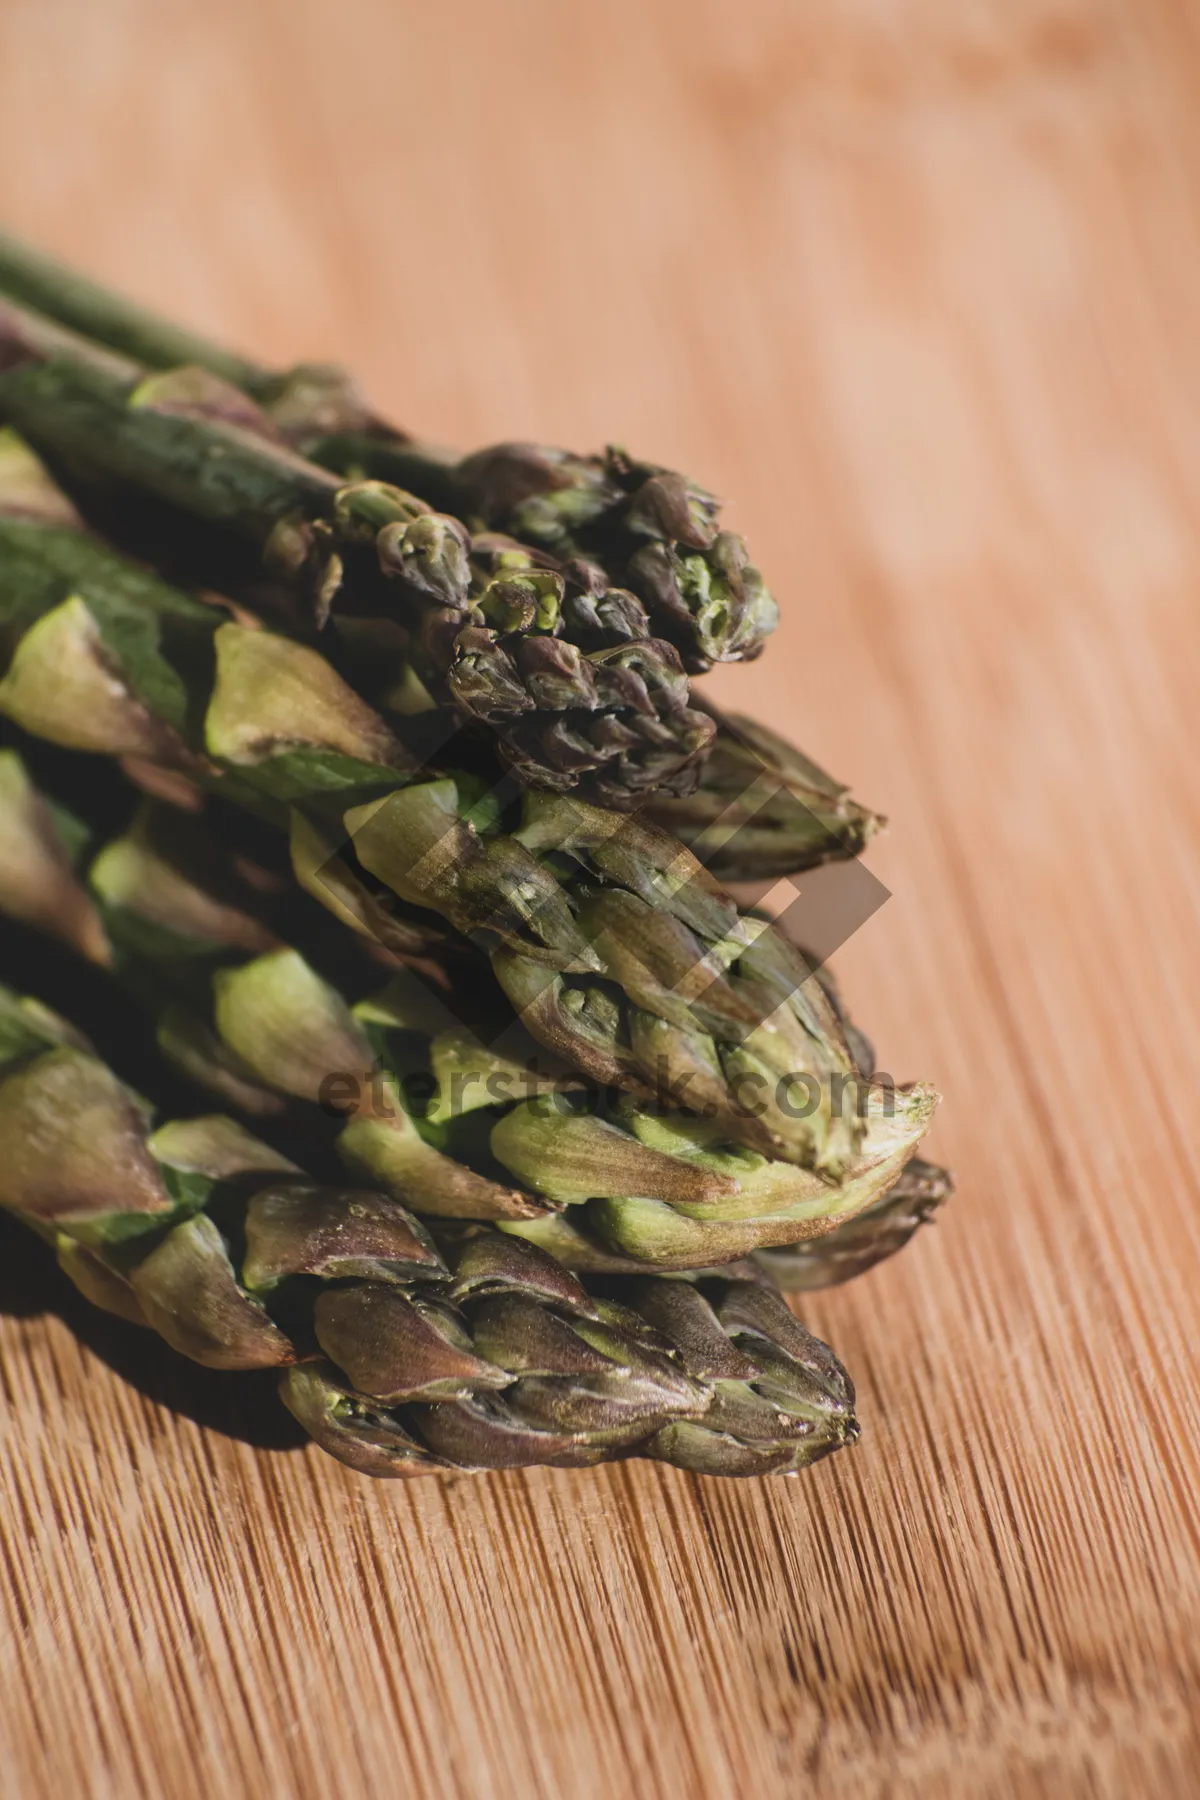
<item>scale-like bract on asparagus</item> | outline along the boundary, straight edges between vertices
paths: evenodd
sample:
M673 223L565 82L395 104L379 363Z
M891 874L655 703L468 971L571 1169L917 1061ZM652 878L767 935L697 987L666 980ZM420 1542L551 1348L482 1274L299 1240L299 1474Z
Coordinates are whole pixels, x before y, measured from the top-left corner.
M814 1291L853 1280L904 1248L921 1225L927 1223L953 1193L953 1178L948 1170L916 1156L909 1159L897 1181L882 1197L822 1238L812 1237L791 1245L756 1250L752 1264L777 1286L787 1292Z
M153 1125L148 1108L96 1055L74 1027L38 1004L0 988L0 1203L52 1245L66 1274L92 1303L156 1330L173 1348L212 1369L281 1369L284 1402L320 1445L364 1473L387 1476L532 1465L584 1466L635 1452L710 1474L751 1475L796 1471L857 1437L851 1382L831 1351L802 1328L778 1297L749 1283L714 1282L698 1288L651 1277L595 1293L539 1250L491 1232L478 1233L446 1259L413 1215L377 1191L323 1186L223 1115Z
M476 524L536 548L568 570L580 589L580 619L610 584L637 597L654 632L677 646L690 673L757 656L778 621L778 607L738 535L721 527L717 498L686 477L612 447L597 455L582 456L549 446L519 442L498 444L459 459L392 432L365 412L356 420L351 396L346 426L325 436L303 435L313 458L345 473L356 471L399 482ZM275 410L296 434L297 415L294 394Z
M38 516L25 504L0 519L0 709L32 733L72 747L171 764L278 820L291 813L297 875L331 910L369 934L382 935L380 893L442 918L489 951L497 977L533 1037L595 1082L711 1115L731 1141L837 1184L853 1169L866 1129L856 1098L856 1065L839 1015L799 953L769 925L745 915L681 844L647 822L590 806L569 796L527 792L517 817L474 779L452 770L435 779L412 762L384 724L314 649L187 598L76 530ZM398 950L421 925L397 918Z

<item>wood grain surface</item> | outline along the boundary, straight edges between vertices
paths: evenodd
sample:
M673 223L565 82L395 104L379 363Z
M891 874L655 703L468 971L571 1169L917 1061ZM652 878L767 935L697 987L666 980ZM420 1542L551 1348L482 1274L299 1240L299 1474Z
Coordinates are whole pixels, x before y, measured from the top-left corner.
M864 1441L800 1480L718 1484L651 1466L374 1486L296 1443L266 1384L179 1367L133 1332L86 1316L14 1227L0 1236L0 1791L6 1797L428 1797L1173 1796L1200 1794L1199 1234L1197 1230L1200 562L1200 10L1193 0L442 0L104 0L6 0L0 10L0 181L7 222L141 295L268 357L341 356L394 415L450 443L529 435L589 448L615 438L690 470L724 494L784 603L784 625L764 661L713 680L719 695L789 731L893 820L870 863L894 895L838 959L851 998L894 1074L936 1077L946 1096L932 1149L958 1170L959 1198L894 1264L801 1309L857 1375Z

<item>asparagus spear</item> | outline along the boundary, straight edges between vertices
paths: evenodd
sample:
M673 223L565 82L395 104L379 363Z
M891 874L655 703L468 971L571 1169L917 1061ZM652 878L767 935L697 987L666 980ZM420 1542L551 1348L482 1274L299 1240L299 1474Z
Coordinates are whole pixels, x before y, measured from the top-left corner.
M33 515L25 508L0 519L0 640L11 646L0 711L54 743L173 765L279 821L290 814L297 876L332 910L367 933L384 936L380 888L486 944L499 982L535 1039L598 1082L710 1113L734 1142L840 1182L855 1162L866 1126L847 1099L856 1069L837 1011L796 950L766 924L745 916L681 845L644 821L606 812L567 796L526 793L519 821L460 771L431 780L405 754L384 723L312 648L234 620L167 587L82 534Z
M953 1180L948 1170L916 1156L909 1160L895 1184L881 1198L825 1236L754 1252L753 1263L775 1285L786 1292L813 1291L853 1280L904 1248L921 1225L928 1222L953 1193Z
M373 415L344 373L322 364L275 372L164 321L9 237L0 235L0 292L153 370L196 365L256 399L294 446L343 475L376 477L418 494L447 512L471 517L486 530L504 532L571 564L573 596L581 621L603 610L595 604L608 589L633 590L648 611L657 635L677 645L691 671L756 656L778 620L778 609L737 535L721 529L716 498L685 477L610 448L601 456L582 456L536 444L502 443L459 460L422 444Z
M214 842L195 824L150 807L93 859L88 884L109 953L160 1014L160 1044L177 1064L243 1110L261 1111L261 1097L290 1096L349 1116L337 1148L351 1166L420 1214L505 1221L542 1220L563 1206L580 1207L588 1230L616 1253L656 1266L686 1268L721 1263L758 1247L822 1233L877 1199L897 1177L929 1122L934 1102L928 1090L866 1089L866 1137L855 1165L840 1185L738 1147L704 1121L579 1094L579 1082L538 1077L512 1056L489 1049L460 1026L412 978L356 1003L319 975L296 948L275 941ZM73 874L61 875L67 848L54 837L57 815L40 794L5 821L0 780L0 829L16 842L24 826L31 849L11 861L57 872L44 878L46 924L74 916L85 893ZM72 909L57 894L63 885L78 889ZM0 911L8 906L0 879Z
M610 446L601 454L584 456L536 443L504 442L459 459L398 434L367 413L326 435L316 436L319 414L305 420L300 380L275 404L274 413L315 460L339 471L399 482L486 529L504 533L560 559L595 586L608 581L637 595L655 631L679 648L688 672L701 673L718 663L754 659L778 623L779 609L740 536L719 526L720 501L686 477Z
M251 360L220 347L141 308L8 233L0 232L0 293L90 339L152 369L193 364L211 369L216 375L262 402L272 398L276 379Z
M741 714L724 715L708 705L718 729L695 792L685 796L655 795L647 803L647 816L684 842L717 880L734 883L766 881L812 868L822 863L857 856L887 821L859 804L846 789L776 733Z
M696 1274L721 1272L728 1278L761 1280L784 1292L813 1291L846 1283L902 1250L914 1234L954 1192L949 1171L913 1155L881 1198L829 1231L790 1244L756 1248L745 1260L712 1267ZM655 1265L618 1250L569 1209L535 1221L505 1225L501 1229L539 1247L585 1277L655 1271ZM455 1242L458 1229L469 1234L471 1226L457 1228L443 1221L438 1232Z
M0 911L18 923L39 926L87 960L106 967L112 961L112 950L97 907L75 872L75 855L86 841L86 828L77 832L72 821L35 786L20 756L14 750L0 750Z
M408 704L430 707L441 701L489 732L521 778L561 792L583 783L608 804L632 805L648 790L689 787L714 733L713 721L690 706L688 681L676 649L650 636L644 611L634 597L595 588L583 596L576 578L515 545L471 540L464 525L405 492L377 481L344 481L286 447L246 397L191 368L153 376L9 303L0 303L0 409L72 482L167 507L222 570L241 557L258 576L257 594L293 626L321 627L331 615L391 621L397 680L407 685Z
M592 1292L537 1249L490 1233L473 1237L447 1263L417 1220L379 1192L322 1186L225 1116L152 1124L148 1107L94 1053L74 1026L32 1001L0 988L0 1201L54 1247L63 1270L92 1303L156 1330L174 1349L215 1370L280 1368L283 1401L320 1445L362 1472L385 1477L529 1465L584 1466L635 1452L703 1473L739 1475L794 1472L857 1436L851 1383L832 1352L801 1327L776 1295L738 1281L711 1284L707 1295L687 1284L644 1278L607 1295Z

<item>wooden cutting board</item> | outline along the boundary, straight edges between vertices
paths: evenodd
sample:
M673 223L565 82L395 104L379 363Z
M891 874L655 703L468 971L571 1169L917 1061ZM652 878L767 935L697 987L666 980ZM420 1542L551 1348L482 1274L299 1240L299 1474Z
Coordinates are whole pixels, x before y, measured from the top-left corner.
M1197 1233L1200 565L1200 9L1190 0L614 0L589 8L553 0L289 0L9 0L0 15L0 183L10 224L145 297L268 357L341 356L399 419L464 446L520 434L591 448L614 438L690 470L724 494L784 602L784 624L763 662L713 678L717 693L794 735L893 821L869 863L893 896L838 958L850 997L896 1076L934 1076L946 1094L932 1149L958 1170L959 1197L896 1263L800 1309L857 1374L864 1440L800 1480L718 1484L650 1466L375 1486L294 1443L265 1384L178 1367L141 1337L85 1315L16 1228L4 1229L0 1329L0 1789L6 1797L508 1796L1183 1796L1197 1793L1199 1237Z

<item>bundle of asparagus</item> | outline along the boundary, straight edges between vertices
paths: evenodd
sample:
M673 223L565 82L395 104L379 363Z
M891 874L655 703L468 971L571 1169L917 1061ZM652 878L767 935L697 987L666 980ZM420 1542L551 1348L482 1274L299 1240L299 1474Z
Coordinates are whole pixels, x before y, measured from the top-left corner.
M693 1285L643 1277L594 1294L539 1249L486 1232L471 1238L447 1261L415 1218L378 1192L320 1185L228 1117L217 1115L151 1127L147 1106L98 1059L76 1028L44 1007L0 988L0 1201L53 1244L66 1274L94 1304L154 1328L172 1347L210 1367L229 1370L281 1367L283 1401L318 1442L368 1474L404 1475L436 1469L590 1465L632 1450L702 1472L745 1475L797 1470L857 1436L851 1384L833 1354L800 1326L778 1297L752 1283L719 1280Z
M601 468L637 473L650 468L615 453L593 459L535 446L504 446L456 460L436 455L372 418L341 371L308 367L279 374L162 321L0 233L0 356L7 414L90 498L113 489L140 499L139 523L166 506L173 534L198 519L204 534L183 533L190 551L211 564L215 548L242 541L272 568L273 587L255 592L293 623L307 611L402 614L408 628L385 636L378 618L355 665L405 718L452 698L458 713L436 727L443 739L464 716L492 731L521 777L562 791L582 781L608 806L643 803L687 841L718 824L724 878L749 880L857 853L883 822L811 762L761 728L694 704L677 661L693 671L759 654L778 614L738 538L715 527L716 502L684 477L657 469L631 499ZM563 556L569 515L588 541L645 540L630 558ZM696 789L712 745L711 806L671 807ZM654 571L635 595L616 578L632 570Z
M68 747L151 761L219 789L290 828L297 876L323 903L403 953L427 945L430 927L384 908L383 894L436 914L487 950L496 978L536 1039L601 1084L713 1112L733 1141L838 1181L852 1168L864 1135L854 1058L837 1010L798 952L766 923L745 916L692 855L642 818L606 812L569 797L528 790L506 809L503 786L484 789L478 775L451 767L433 779L314 649L190 599L109 551L81 530L33 513L26 467L19 506L0 519L0 634L10 645L0 710L27 730Z
M0 1146L11 1160L0 1201L56 1241L65 1268L90 1296L153 1325L182 1351L223 1367L285 1365L284 1400L324 1447L370 1473L601 1460L633 1449L711 1473L791 1471L855 1435L845 1374L769 1290L843 1281L897 1250L950 1191L945 1173L914 1158L937 1095L881 1080L831 981L764 919L741 911L715 878L762 878L856 852L879 823L811 762L759 728L690 704L685 672L758 653L774 605L700 489L648 465L507 447L456 462L382 426L326 371L273 375L158 323L5 240L0 244L0 413L22 432L0 435L0 777L0 912L107 972L112 1007L149 1018L157 1047L150 1087L168 1063L265 1133L266 1145L228 1117L160 1128L70 1023L9 993L0 1028ZM99 520L142 556L137 562L94 535ZM237 603L198 590L218 573ZM347 1195L337 1163L370 1187Z
M587 1094L575 1074L538 1074L537 1064L465 1029L435 992L401 968L381 992L344 992L321 975L294 940L318 943L322 934L292 912L290 944L278 939L261 895L210 833L158 804L139 807L129 829L93 853L85 885L71 870L69 844L85 842L88 828L35 786L23 759L0 751L0 834L19 879L8 881L0 858L0 911L37 920L84 953L114 966L155 1015L161 1049L178 1067L245 1113L268 1117L291 1098L346 1120L335 1143L342 1160L418 1214L499 1221L580 1268L616 1268L624 1258L666 1268L692 1268L824 1232L872 1204L890 1188L926 1128L934 1104L930 1089L868 1088L864 1143L853 1170L840 1184L733 1144L717 1122L652 1109L626 1095ZM365 960L342 977L356 989L378 980L378 966ZM473 975L472 1007L484 1024L486 964Z

